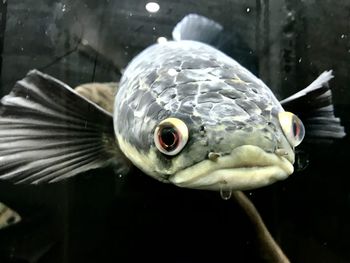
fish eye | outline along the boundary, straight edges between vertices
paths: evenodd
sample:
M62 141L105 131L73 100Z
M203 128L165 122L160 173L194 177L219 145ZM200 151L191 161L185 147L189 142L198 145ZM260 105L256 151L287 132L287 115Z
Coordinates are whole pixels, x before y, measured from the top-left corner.
M279 121L283 131L290 144L294 147L298 146L302 141L305 135L305 129L303 124L301 120L294 114L290 112L280 112L278 115Z
M182 120L175 118L167 118L159 123L155 130L154 135L154 141L156 146L158 150L164 154L171 156L178 154L182 150L186 144L188 140L188 129L186 125Z

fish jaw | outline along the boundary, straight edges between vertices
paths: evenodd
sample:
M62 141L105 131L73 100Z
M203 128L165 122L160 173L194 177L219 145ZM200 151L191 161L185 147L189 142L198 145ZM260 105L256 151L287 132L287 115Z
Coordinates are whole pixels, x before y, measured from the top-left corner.
M189 167L170 176L168 181L180 187L218 191L223 190L246 190L258 188L269 185L277 181L286 179L294 170L293 164L294 160L294 154L291 150L286 157L278 155L274 153L269 153L256 146L250 145L244 145L236 148L228 155L218 157L215 161L208 159Z

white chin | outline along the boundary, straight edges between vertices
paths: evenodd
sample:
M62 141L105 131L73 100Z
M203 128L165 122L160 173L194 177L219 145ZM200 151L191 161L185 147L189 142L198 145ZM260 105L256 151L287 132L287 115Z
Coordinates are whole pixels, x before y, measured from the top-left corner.
M250 145L245 145L236 148L228 155L220 157L215 161L205 160L181 171L171 176L168 180L177 186L196 189L219 190L223 189L228 190L245 190L259 188L273 183L279 180L283 180L293 173L294 168L291 161L284 157L279 156L273 153L268 153L258 147ZM292 161L294 160L294 153L290 151L289 156Z

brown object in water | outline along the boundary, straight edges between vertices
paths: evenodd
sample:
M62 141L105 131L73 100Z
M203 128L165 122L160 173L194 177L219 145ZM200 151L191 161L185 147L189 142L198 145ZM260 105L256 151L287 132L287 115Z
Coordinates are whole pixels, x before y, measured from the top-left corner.
M264 223L259 213L254 205L245 194L241 191L234 191L232 194L236 202L240 205L247 215L253 226L257 235L257 239L259 247L262 253L262 257L268 262L279 263L291 263L287 257L279 246L274 239Z
M76 93L77 92L82 96L91 101L95 103L107 111L111 113L113 112L114 98L116 92L118 88L118 83L116 82L111 82L109 83L88 83L80 85L75 88Z

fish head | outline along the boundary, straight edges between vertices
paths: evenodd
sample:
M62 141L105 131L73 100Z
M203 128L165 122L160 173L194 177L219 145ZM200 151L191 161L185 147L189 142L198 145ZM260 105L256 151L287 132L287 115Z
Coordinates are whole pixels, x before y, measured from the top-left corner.
M259 107L237 106L237 102L229 104L220 103L211 106L209 111L198 106L193 108L191 114L180 108L175 115L170 112L157 122L153 121L146 134L139 134L138 137L146 136L141 140L144 144L142 153L137 150L123 140L119 140L120 146L134 164L147 174L163 182L168 182L181 187L197 189L214 190L245 190L259 188L287 178L293 171L293 165L295 156L294 147L301 141L304 131L303 125L295 115L284 111L279 104L270 105L270 110L263 111Z

